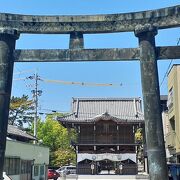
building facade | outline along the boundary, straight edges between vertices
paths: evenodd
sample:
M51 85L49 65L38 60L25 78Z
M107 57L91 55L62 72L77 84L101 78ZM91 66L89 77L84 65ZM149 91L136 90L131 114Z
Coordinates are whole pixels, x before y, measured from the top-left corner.
M32 136L21 130L16 127L9 125L8 128L8 132L6 144L5 158L4 167L4 171L11 179L16 180L46 180L47 178L47 172L49 161L49 148L35 144L31 142L36 139Z
M171 162L173 162L180 163L180 65L175 65L177 64L173 65L168 75L168 104L167 102L168 108L168 120L166 124L166 136L165 138L166 142L166 146L168 149L170 153L171 157Z
M140 128L144 126L144 117L142 112L141 101L139 98L73 98L72 105L72 114L62 118L58 118L62 125L68 128L75 128L77 133L77 141L72 143L75 148L77 156L77 174L101 174L102 172L108 174L137 174L138 169L137 150L140 145L139 143L135 141L135 133L139 127Z

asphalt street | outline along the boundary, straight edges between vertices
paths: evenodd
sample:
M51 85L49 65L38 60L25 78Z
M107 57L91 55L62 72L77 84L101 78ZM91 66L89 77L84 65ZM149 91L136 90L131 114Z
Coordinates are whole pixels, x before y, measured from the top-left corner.
M58 178L58 180L94 180L92 179L97 180L97 179L104 180L118 180L116 179L121 180L137 180L135 179L140 180L147 180L149 179L148 176L144 175L69 175L67 176Z

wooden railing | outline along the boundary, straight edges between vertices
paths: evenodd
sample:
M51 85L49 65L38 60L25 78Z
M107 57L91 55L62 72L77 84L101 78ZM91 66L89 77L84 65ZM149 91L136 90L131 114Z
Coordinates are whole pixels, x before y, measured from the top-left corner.
M132 139L122 138L118 140L116 139L118 138L109 138L103 137L105 138L99 138L95 140L93 139L82 138L78 138L78 141L76 141L80 144L135 144L135 141Z

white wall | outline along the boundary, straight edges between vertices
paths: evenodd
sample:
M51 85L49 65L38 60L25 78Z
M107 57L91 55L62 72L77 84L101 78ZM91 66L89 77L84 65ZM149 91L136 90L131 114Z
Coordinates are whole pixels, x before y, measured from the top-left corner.
M5 157L6 156L12 156L19 157L22 158L20 159L31 160L35 159L34 163L37 164L41 164L46 163L44 164L49 164L49 148L42 146L31 144L19 142L17 141L7 140L6 145Z

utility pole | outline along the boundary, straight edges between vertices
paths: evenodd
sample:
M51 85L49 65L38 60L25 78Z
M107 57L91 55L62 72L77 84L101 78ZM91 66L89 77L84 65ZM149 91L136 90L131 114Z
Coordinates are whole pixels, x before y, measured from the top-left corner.
M37 128L38 112L38 97L41 96L42 92L42 90L39 90L38 87L39 84L38 83L39 79L40 81L41 79L37 72L32 76L29 76L28 79L35 80L34 89L31 91L33 95L34 103L35 110L34 117L34 137L37 138ZM34 144L36 144L36 140L35 139Z

